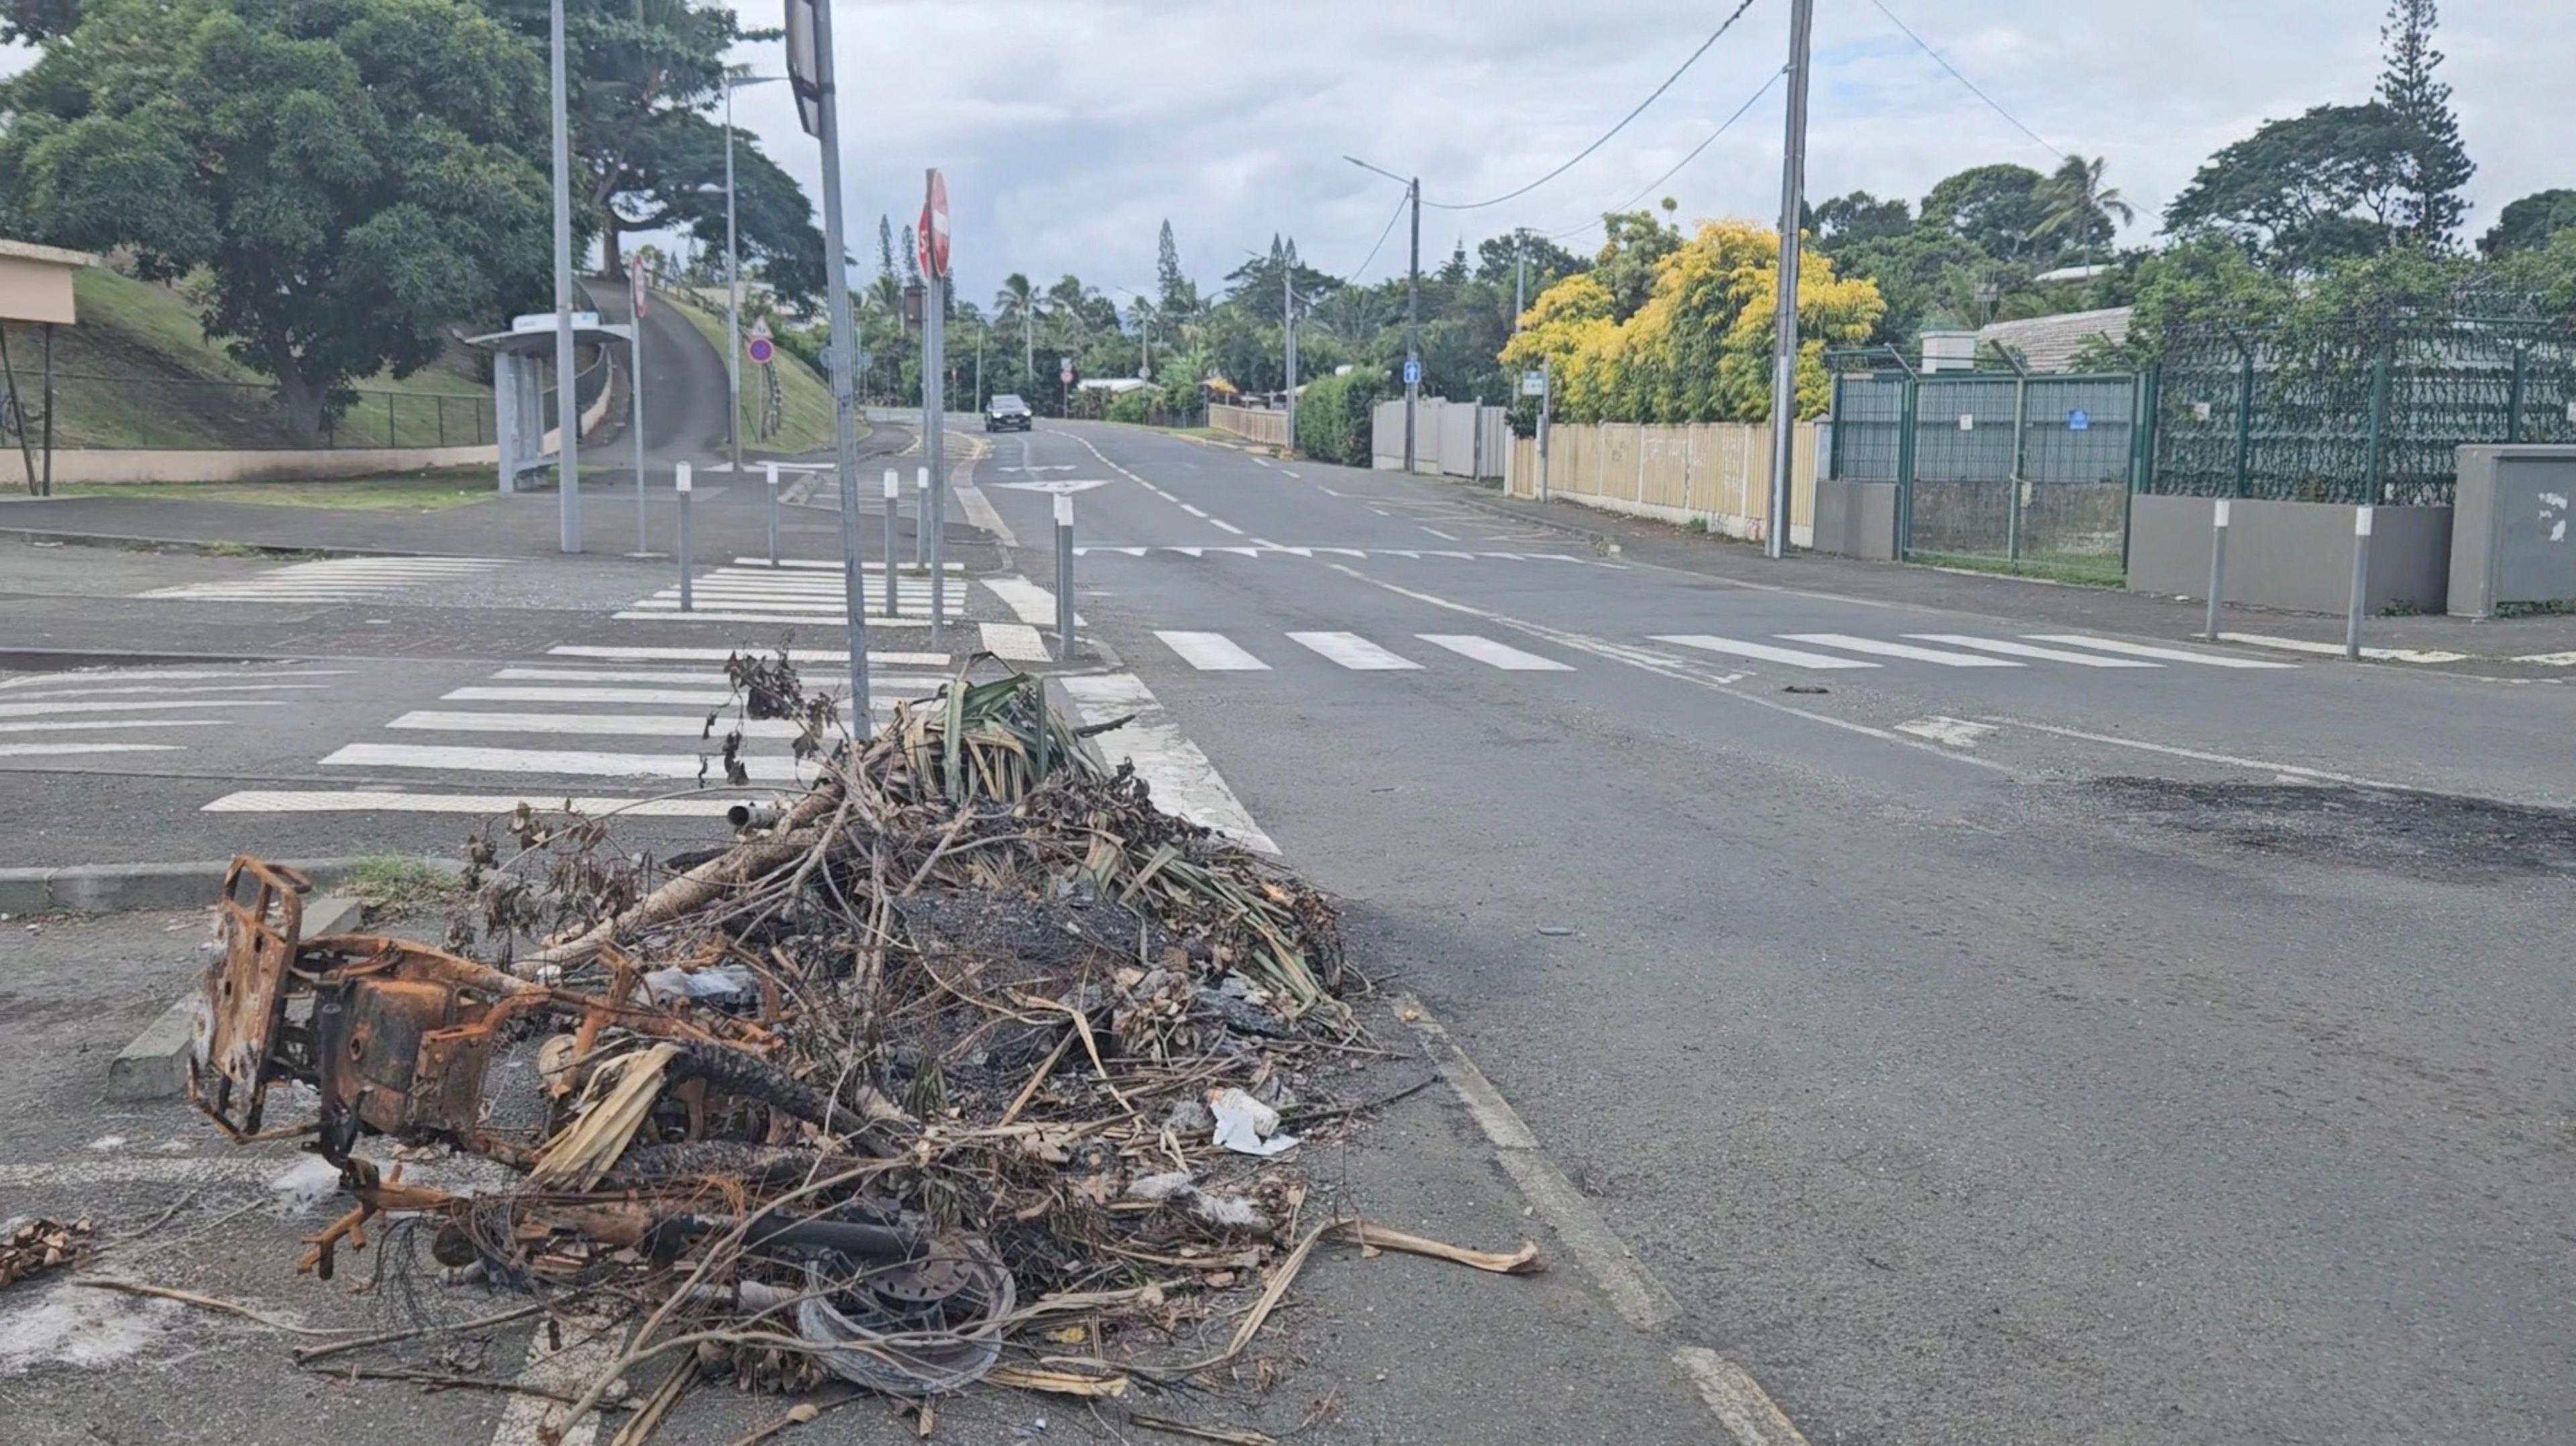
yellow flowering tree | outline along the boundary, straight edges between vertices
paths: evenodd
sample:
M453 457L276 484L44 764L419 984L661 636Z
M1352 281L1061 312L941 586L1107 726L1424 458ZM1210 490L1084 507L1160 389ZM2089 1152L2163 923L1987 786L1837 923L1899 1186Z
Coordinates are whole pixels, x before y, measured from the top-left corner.
M1614 320L1611 296L1590 274L1570 276L1541 294L1522 317L1522 328L1499 355L1508 366L1525 370L1552 359L1556 381L1555 415L1569 421L1683 422L1761 420L1768 415L1778 233L1745 221L1703 222L1691 238L1658 260L1651 294L1626 320ZM1863 342L1885 305L1872 281L1835 276L1829 259L1811 250L1803 255L1798 289L1801 353L1797 374L1798 413L1803 417L1821 416L1829 403L1830 385L1820 357L1825 346Z

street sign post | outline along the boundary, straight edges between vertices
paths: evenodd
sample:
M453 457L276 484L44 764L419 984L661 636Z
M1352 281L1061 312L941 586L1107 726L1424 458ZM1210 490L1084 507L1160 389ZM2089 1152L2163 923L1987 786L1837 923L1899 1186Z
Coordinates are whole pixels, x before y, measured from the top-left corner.
M649 551L646 485L643 360L642 355L643 323L648 305L649 261L646 253L639 251L631 258L628 268L630 299L629 351L630 369L630 426L633 436L637 532L636 556L641 557Z
M1070 356L1061 356L1060 360L1059 377L1060 385L1068 388L1072 385L1074 378L1074 369L1072 360Z
M949 258L949 203L942 172L932 167L925 174L925 197L916 234L918 258L925 282L923 364L923 450L930 478L928 505L916 525L929 529L926 549L921 549L930 574L930 648L935 651L943 646L945 577L943 568L946 473L944 462L944 426L945 396L944 323ZM894 569L896 558L885 559L889 570Z
M766 366L771 363L775 354L775 345L772 332L765 319L755 321L748 332L745 352L748 359L755 364Z

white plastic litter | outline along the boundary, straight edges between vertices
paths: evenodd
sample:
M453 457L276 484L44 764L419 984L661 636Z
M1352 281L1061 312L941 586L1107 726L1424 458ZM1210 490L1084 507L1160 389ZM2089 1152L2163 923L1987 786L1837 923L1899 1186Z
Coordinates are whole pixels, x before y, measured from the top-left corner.
M1212 1142L1234 1152L1263 1157L1274 1156L1296 1146L1300 1142L1297 1136L1276 1133L1281 1120L1276 1110L1235 1086L1210 1093L1209 1106L1215 1120Z

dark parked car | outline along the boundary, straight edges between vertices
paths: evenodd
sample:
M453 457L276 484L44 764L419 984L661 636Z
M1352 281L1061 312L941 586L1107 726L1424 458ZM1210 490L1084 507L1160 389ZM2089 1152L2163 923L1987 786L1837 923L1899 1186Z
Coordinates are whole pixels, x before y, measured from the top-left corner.
M1030 431L1032 426L1033 415L1030 408L1017 395L1001 394L991 398L986 409L983 427L988 433L1009 430Z

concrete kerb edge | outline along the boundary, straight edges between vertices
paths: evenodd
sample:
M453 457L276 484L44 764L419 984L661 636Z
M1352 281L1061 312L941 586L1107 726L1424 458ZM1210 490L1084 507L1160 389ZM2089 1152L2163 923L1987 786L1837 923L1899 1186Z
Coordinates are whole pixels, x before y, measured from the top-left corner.
M441 556L412 550L321 545L245 542L229 539L171 538L20 527L0 527L0 536L26 543L52 542L64 545L139 549L143 548L200 551L216 546L235 547L268 556L344 558L405 558Z
M176 909L208 906L216 901L229 860L164 863L131 863L0 869L0 912L16 915L56 912L97 913L151 909ZM345 879L366 857L336 857L281 861L313 880L317 894ZM449 874L462 874L464 862L435 856L409 860Z

